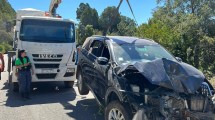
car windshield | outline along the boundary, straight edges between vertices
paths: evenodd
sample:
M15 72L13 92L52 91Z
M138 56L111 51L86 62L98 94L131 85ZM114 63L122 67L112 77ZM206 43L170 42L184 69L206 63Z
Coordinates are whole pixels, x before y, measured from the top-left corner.
M54 43L70 43L75 42L75 35L74 24L70 22L64 21L54 21L42 20L24 19L23 21L22 19L20 34L20 40L24 41L35 42Z
M162 47L159 45L152 45L134 44L120 44L122 45L117 44L113 44L113 50L116 62L119 64L123 64L122 65L134 62L135 61L151 61L160 58L165 58L171 60L175 60L175 58Z

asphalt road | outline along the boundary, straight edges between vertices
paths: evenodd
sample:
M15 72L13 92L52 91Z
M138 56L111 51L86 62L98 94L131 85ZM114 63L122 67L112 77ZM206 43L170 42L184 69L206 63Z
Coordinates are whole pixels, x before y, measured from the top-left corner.
M99 107L91 93L86 96L79 95L76 83L73 88L69 89L64 88L64 84L60 82L50 83L40 83L34 84L33 89L30 100L23 100L18 93L12 92L8 83L8 73L3 71L2 76L2 80L0 80L0 120L103 120L104 116L103 115L103 110ZM7 61L7 57L5 55L5 61ZM4 69L7 70L7 68Z

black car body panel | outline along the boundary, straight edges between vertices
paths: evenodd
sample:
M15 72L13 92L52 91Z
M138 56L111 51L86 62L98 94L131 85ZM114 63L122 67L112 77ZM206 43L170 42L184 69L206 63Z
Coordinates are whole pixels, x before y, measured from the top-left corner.
M186 64L186 63L168 60L164 58L162 59L157 59L153 61L149 62L134 62L133 64L129 64L124 66L119 70L117 74L119 74L126 71L127 70L131 69L135 69L139 71L143 76L153 84L156 85L168 88L177 91L175 92L189 93L193 94L198 90L205 78L205 76L198 70L190 65Z

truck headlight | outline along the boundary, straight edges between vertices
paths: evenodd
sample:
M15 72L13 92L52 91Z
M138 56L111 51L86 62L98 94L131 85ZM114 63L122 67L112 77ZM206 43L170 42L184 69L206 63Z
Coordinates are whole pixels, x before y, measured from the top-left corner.
M75 73L75 68L67 68L66 73L65 72L64 77L70 77L74 75Z
M67 68L66 72L69 73L74 73L75 72L75 68Z

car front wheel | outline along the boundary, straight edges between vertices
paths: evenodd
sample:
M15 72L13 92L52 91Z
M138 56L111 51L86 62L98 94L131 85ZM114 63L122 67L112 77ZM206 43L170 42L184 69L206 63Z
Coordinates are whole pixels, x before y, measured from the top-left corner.
M112 102L108 104L105 110L105 120L129 120L133 119L131 117L131 115L128 109L122 104L118 101L112 101Z

